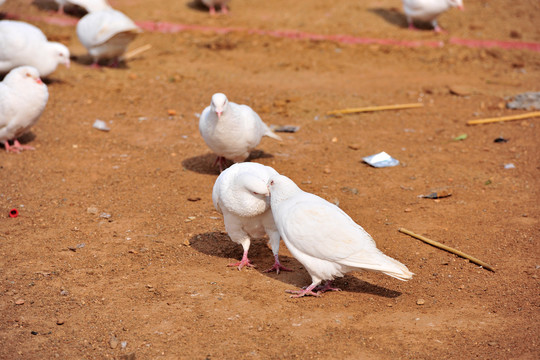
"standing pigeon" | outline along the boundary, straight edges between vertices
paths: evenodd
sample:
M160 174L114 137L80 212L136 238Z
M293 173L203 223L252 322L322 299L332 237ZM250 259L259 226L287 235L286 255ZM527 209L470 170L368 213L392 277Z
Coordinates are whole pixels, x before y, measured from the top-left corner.
M242 261L228 266L237 266L239 270L245 266L252 267L248 257L251 237L261 237L267 234L273 251L275 262L272 268L265 272L275 271L279 274L279 270L292 271L279 264L278 255L280 240L280 236L275 225L269 203L267 185L270 177L278 174L273 168L256 163L241 163L233 165L221 173L213 186L212 198L215 208L223 214L226 231L232 240L236 243L241 244L244 250Z
M68 48L63 44L56 42L49 42L41 30L35 26L21 21L0 20L0 73L6 73L19 66L27 65L35 67L39 72L41 77L46 77L56 70L58 64L63 64L68 68L70 64L70 54Z
M461 10L463 10L463 0L403 0L403 8L409 25L409 29L415 29L413 22L415 20L430 22L433 26L435 32L441 32L442 30L439 26L436 19L438 16L452 7L457 7Z
M55 0L59 7L58 12L60 13L64 13L64 7L67 5L75 5L80 7L84 9L89 13L106 9L110 9L111 7L106 0Z
M117 66L128 45L141 31L133 21L121 12L113 9L107 9L89 13L78 22L76 29L77 34L80 41L87 49L93 60L92 67L99 67L98 62L103 59L113 59L113 66Z
M228 4L230 0L201 0L203 4L207 6L209 8L209 12L212 16L216 14L216 6L220 6L220 9L221 13L226 14L228 13L228 9L227 4Z
M21 145L17 139L30 129L37 121L41 115L48 101L48 93L47 86L40 80L39 73L34 67L28 66L22 66L11 70L0 84L0 143L3 143L7 152L13 152L17 153L24 149L33 150L33 147ZM9 145L9 140L13 140L13 146Z
M227 97L221 93L217 93L212 96L211 105L205 108L201 115L199 122L199 129L202 136L208 147L218 155L215 164L219 164L220 170L222 172L225 164L225 159L229 159L235 162L241 162L248 158L249 154L260 142L263 136L268 136L281 141L281 138L277 135L264 123L256 112L246 105L240 105L228 101Z
M401 280L407 280L412 278L413 273L409 271L405 265L385 255L377 249L374 240L362 227L357 224L344 212L336 206L313 194L302 191L291 179L281 175L275 175L270 178L268 186L271 200L271 208L277 228L288 249L310 274L312 279L312 284L302 290L289 292L295 294L291 297L301 297L305 295L320 296L321 292L332 290L340 290L331 287L331 280L353 270L366 270L377 271ZM323 280L329 280L324 287L318 286Z

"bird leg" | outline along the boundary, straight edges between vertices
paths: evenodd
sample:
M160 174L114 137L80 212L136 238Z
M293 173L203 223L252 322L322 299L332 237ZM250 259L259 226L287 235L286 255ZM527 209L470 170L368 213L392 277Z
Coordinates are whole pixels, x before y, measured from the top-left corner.
M216 14L216 11L214 6L210 6L212 7L209 7L209 14L213 16Z
M278 259L278 254L274 255L275 261L274 265L269 269L268 269L263 272L267 273L271 272L275 270L278 275L280 271L280 270L287 271L294 271L291 269L289 269L280 264L279 260Z
M330 285L332 285L332 281L327 281L324 286L320 285L319 285L314 289L321 293L323 293L327 291L343 291L339 288L335 288Z
M9 145L8 141L5 141L4 144L6 151L7 152L19 153L20 152L23 150L35 150L35 148L34 147L20 144L20 142L16 139L15 139L12 146Z
M224 169L226 164L226 160L225 157L219 156L218 156L215 161L213 166L219 165L220 171L221 172L223 172Z
M434 32L439 33L445 33L446 31L439 26L437 20L433 20L431 24L433 25L434 31Z
M248 250L244 251L243 256L240 262L228 264L230 265L227 266L232 267L237 267L239 271L240 270L245 266L248 267L254 267L254 266L250 261L248 258Z
M316 297L320 297L321 293L317 291L318 292L313 292L313 290L317 285L317 283L314 283L303 289L301 290L286 290L286 293L295 294L290 296L292 297L290 298L298 298L302 297L306 295L311 295Z
M224 14L228 14L229 11L227 5L223 4L222 6L221 4L221 13Z

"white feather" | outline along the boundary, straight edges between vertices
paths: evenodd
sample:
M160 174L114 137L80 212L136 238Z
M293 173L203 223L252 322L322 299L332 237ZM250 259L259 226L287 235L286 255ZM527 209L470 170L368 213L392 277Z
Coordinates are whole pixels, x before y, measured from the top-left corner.
M79 40L87 49L89 53L96 62L102 59L118 59L126 50L128 45L137 35L141 31L134 22L121 12L113 9L107 9L87 14L78 22L76 30Z
M40 81L38 69L28 66L23 66L11 70L0 84L0 143L5 143L10 140L14 140L25 133L37 122L43 111L48 101L48 93L47 86Z
M270 177L278 174L273 168L256 163L242 163L233 165L221 173L213 186L212 199L215 207L224 217L225 228L232 241L241 245L246 253L249 249L251 239L268 235L274 256L278 255L280 237L274 222L269 202L267 184Z
M270 130L268 126L264 123L256 112L246 105L240 105L229 101L224 94L218 93L213 95L211 105L204 109L199 120L199 129L202 136L209 148L219 156L238 162L242 162L248 157L250 153L260 142L263 136L268 136L281 141L281 138ZM217 112L221 112L221 118L219 118Z
M281 175L270 178L269 187L271 199L271 207L276 225L281 236L290 251L297 260L302 263L311 276L313 286L320 284L324 280L331 280L353 270L366 270L377 271L401 280L409 280L413 274L401 263L385 255L377 249L374 240L361 226L357 224L344 212L340 208L317 196L303 191L290 179Z
M63 44L56 42L49 42L41 30L35 26L21 21L0 20L0 73L6 73L19 66L29 65L35 67L39 72L41 77L45 77L54 72L59 64L63 64L69 67L70 61L70 54L68 48Z
M409 24L410 26L415 20L431 22L434 28L438 28L436 20L437 17L452 7L457 7L462 8L463 4L462 0L403 0L403 8Z

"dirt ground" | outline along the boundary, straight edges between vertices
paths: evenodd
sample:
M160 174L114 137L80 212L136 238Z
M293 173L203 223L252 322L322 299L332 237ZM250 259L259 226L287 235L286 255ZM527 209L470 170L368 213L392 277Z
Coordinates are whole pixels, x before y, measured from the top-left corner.
M522 113L505 109L506 98L527 91L540 91L540 53L506 48L473 48L449 44L451 38L540 43L540 5L538 1L482 0L466 1L464 13L455 9L442 15L439 23L449 32L408 31L399 0L335 1L282 0L268 1L231 0L231 15L211 18L203 8L187 1L110 0L111 4L136 20L242 29L224 34L196 29L175 33L143 32L129 48L152 44L152 48L119 68L92 69L75 58L70 68L61 67L47 79L50 96L45 112L23 141L37 148L17 155L0 152L0 359L298 359L536 359L540 357L539 284L539 122L531 119L467 127L467 120ZM301 126L296 134L283 134L283 143L265 137L252 158L295 180L301 188L335 202L372 235L382 251L407 265L417 275L408 283L375 273L352 273L335 282L344 291L292 300L284 291L310 284L310 276L281 243L281 262L295 272L264 274L274 261L264 238L253 241L249 256L257 268L239 271L226 265L241 258L242 249L227 238L222 218L213 208L210 191L218 174L212 154L198 133L198 116L216 92L225 92L231 101L251 105L267 124ZM444 42L442 48L350 44L259 35L246 29L293 30L323 35L341 34L370 38ZM51 39L65 43L77 59L84 59L85 52L72 27L34 21ZM402 227L456 248L494 266L495 273L396 231ZM423 102L424 108L328 117L325 112L339 108ZM8 0L1 10L11 15L76 19L45 11L28 0ZM362 162L362 157L384 151L401 161L398 167L376 169ZM417 196L446 188L453 196L432 201ZM111 132L101 132L91 127L96 118L107 122ZM17 218L7 217L11 208L20 210ZM494 143L501 135L508 143ZM452 140L465 133L466 140Z

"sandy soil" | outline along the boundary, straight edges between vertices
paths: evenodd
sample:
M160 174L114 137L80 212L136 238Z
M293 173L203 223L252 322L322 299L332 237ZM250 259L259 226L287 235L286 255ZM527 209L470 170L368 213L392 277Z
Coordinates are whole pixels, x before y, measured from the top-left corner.
M71 69L60 68L48 78L50 100L39 122L23 140L37 149L17 155L0 152L0 359L179 359L274 359L278 358L347 359L536 359L540 356L538 215L539 183L539 125L534 119L467 127L466 120L522 113L505 109L506 98L525 91L540 91L540 53L502 48L471 48L447 43L452 38L540 43L540 4L536 1L467 1L465 13L452 9L439 20L449 33L438 35L428 30L408 32L398 0L339 1L330 7L325 0L232 1L230 15L211 18L205 10L186 1L112 0L112 4L137 21L155 21L243 29L225 34L195 29L171 34L146 31L130 47L152 44L152 49L134 58L121 68L94 70L74 59ZM225 265L241 257L242 249L227 238L221 216L213 208L210 191L218 174L213 156L199 135L197 116L218 90L226 93L232 101L251 105L267 124L301 126L299 133L285 134L283 143L264 138L251 160L269 165L296 181L304 189L336 203L373 236L382 251L406 264L417 275L407 283L374 273L351 273L336 282L344 291L292 300L284 291L307 285L311 278L282 244L281 259L294 273L263 273L274 261L264 238L253 242L249 257L258 267L240 271ZM380 39L443 41L439 48L349 44L258 35L245 29L285 29L325 35L339 34ZM494 273L396 231L401 226L477 257L496 268ZM72 27L34 21L52 39L65 43L76 58L86 54ZM325 116L326 111L349 107L420 102L424 108L332 117ZM7 1L2 9L12 15L74 19L41 10L29 1ZM375 169L362 162L361 158L384 150L402 162L395 168ZM436 201L417 197L444 188L453 194ZM97 117L107 122L112 131L103 133L91 127ZM11 208L20 210L17 218L7 217ZM469 136L463 141L452 140L463 133ZM499 135L510 141L493 143Z

